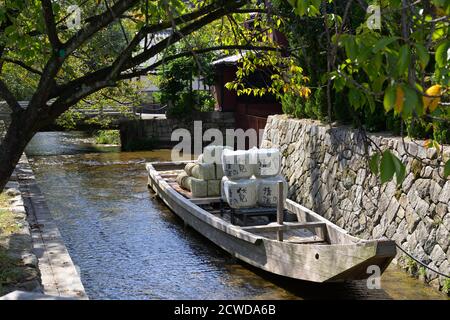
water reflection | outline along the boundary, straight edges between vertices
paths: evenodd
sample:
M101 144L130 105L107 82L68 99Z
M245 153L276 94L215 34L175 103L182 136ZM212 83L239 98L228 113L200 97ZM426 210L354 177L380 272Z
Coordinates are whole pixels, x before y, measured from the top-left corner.
M436 299L445 297L412 279L394 267L390 267L382 279L383 290L367 290L364 281L336 284L319 285L275 276L239 262L190 228L185 228L182 222L159 200L151 195L146 186L146 175L144 165L146 161L168 160L170 155L168 149L149 152L123 153L113 148L100 148L92 144L84 133L39 133L27 149L38 181L73 259L80 268L83 283L91 299L343 299Z

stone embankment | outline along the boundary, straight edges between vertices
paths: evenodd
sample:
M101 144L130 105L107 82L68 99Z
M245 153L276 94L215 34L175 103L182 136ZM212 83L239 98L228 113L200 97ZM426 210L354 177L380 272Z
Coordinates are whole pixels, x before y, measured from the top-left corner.
M192 119L173 119L159 118L144 120L134 120L122 121L120 125L121 144L124 149L133 149L132 145L146 144L150 144L155 148L163 148L172 147L180 141L178 136L174 142L172 135L176 129L184 129L191 134L192 141L202 140L202 136L205 131L209 129L219 130L225 138L227 129L235 129L235 120L234 113L228 112L201 112L196 114ZM206 145L209 142L205 141Z
M283 155L282 172L289 182L289 198L302 204L347 230L352 234L367 239L385 236L396 241L398 245L431 268L448 275L450 270L450 180L443 178L443 160L450 158L450 147L446 146L442 151L443 157L433 148L428 149L413 141L404 141L400 138L385 134L373 134L369 136L382 150L389 148L406 164L407 175L401 186L397 186L395 181L381 185L379 178L372 174L369 168L362 135L359 131L343 126L331 128L317 121L292 119L282 115L269 117L263 137L262 147L279 147ZM444 291L449 291L450 280L423 267L399 251L396 262L435 287Z
M15 173L11 180L5 187L4 196L7 200L7 207L1 208L4 222L4 224L0 224L0 228L3 226L6 230L0 230L0 263L4 264L0 268L2 272L0 287L0 296L7 293L17 290L42 293L43 289L41 284L40 273L38 266L38 260L36 256L33 252L33 245L30 225L27 219L26 209L24 205L24 200L19 189L19 184Z
M57 226L47 206L44 198L37 184L31 168L25 155L23 155L4 191L0 205L0 234L0 300L17 299L87 299L80 275L68 252ZM0 117L0 142L4 135L7 125L7 121Z

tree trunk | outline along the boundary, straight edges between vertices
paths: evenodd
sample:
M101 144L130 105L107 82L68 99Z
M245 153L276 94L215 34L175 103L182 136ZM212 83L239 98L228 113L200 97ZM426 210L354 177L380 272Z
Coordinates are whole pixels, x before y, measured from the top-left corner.
M26 112L22 112L19 114L13 114L12 116L11 123L3 140L0 145L0 192L2 192L6 184L9 180L20 158L24 151L27 144L35 133L32 129L33 118L26 118Z

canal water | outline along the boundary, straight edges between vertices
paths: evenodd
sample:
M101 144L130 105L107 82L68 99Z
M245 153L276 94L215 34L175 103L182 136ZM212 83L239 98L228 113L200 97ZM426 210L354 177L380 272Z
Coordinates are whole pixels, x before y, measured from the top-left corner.
M170 150L160 150L145 152L121 152L117 146L97 146L87 134L80 132L43 132L36 135L27 148L27 153L39 184L74 262L79 268L82 281L90 299L446 299L443 295L413 279L392 265L382 277L380 290L368 290L365 281L357 281L340 284L315 284L278 277L239 262L182 223L159 199L153 197L146 187L145 161L169 160Z

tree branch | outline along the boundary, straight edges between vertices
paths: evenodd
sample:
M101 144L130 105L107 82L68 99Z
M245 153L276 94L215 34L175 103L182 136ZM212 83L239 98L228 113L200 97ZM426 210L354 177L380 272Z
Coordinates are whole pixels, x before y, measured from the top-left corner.
M17 113L24 110L20 105L17 100L11 92L7 87L5 83L0 78L0 95L7 103L13 112L13 113Z
M29 66L23 62L18 60L7 58L0 58L0 62L2 60L19 66L32 73L34 73L38 75L42 75L42 71L40 71L30 66Z
M133 78L138 76L142 76L147 74L151 71L155 69L164 63L170 61L183 57L197 54L201 54L213 51L226 50L243 50L266 51L278 51L281 49L277 47L263 46L241 45L229 45L227 46L216 46L207 48L199 49L194 49L189 51L183 52L166 57L160 60L145 68L133 73L129 73L121 74L119 77L120 80Z
M115 63L111 66L103 68L58 87L51 93L50 98L56 97L61 92L69 90L73 87L80 87L84 84L99 81L112 74L117 76L120 74L117 71L121 72L125 70L130 69L143 63L164 50L167 46L172 45L180 40L184 36L188 35L226 14L230 11L246 4L245 0L236 0L228 2L224 5L220 6L214 11L210 12L206 15L203 15L211 9L211 6L207 6L195 12L174 19L180 23L187 19L191 19L197 16L202 18L200 18L182 28L179 33L174 34L162 40L148 49L132 58L126 59L120 58L126 55L135 48L129 45ZM146 34L160 31L166 29L167 24L171 25L171 22L164 22L162 23L146 27L135 36L131 43L139 43L138 39L142 39ZM217 2L214 6L216 8Z
M57 31L56 28L54 12L53 12L51 0L41 0L42 2L42 6L44 19L46 26L49 39L52 46L55 51L59 50L61 43L58 37Z
M171 20L148 26L144 26L136 35L135 38L136 40L133 39L132 41L135 45L134 46L130 45L126 48L124 52L129 53L147 35L156 33L169 28L175 24L176 25L184 23L188 21L192 21L198 18L207 14L208 13L221 7L221 5L218 1L214 3L201 8L196 11L182 15Z
M180 29L178 32L162 40L142 53L129 60L127 64L125 65L126 69L139 65L143 63L153 57L164 49L169 45L172 45L177 42L182 38L198 30L204 26L214 21L233 10L242 6L247 2L239 0L230 1L225 4L221 7L214 11Z
M107 10L101 14L96 16L91 19L87 27L79 31L70 39L64 44L65 54L68 55L75 50L91 37L97 32L108 25L117 17L119 17L125 12L137 4L140 0L123 0L119 1Z

